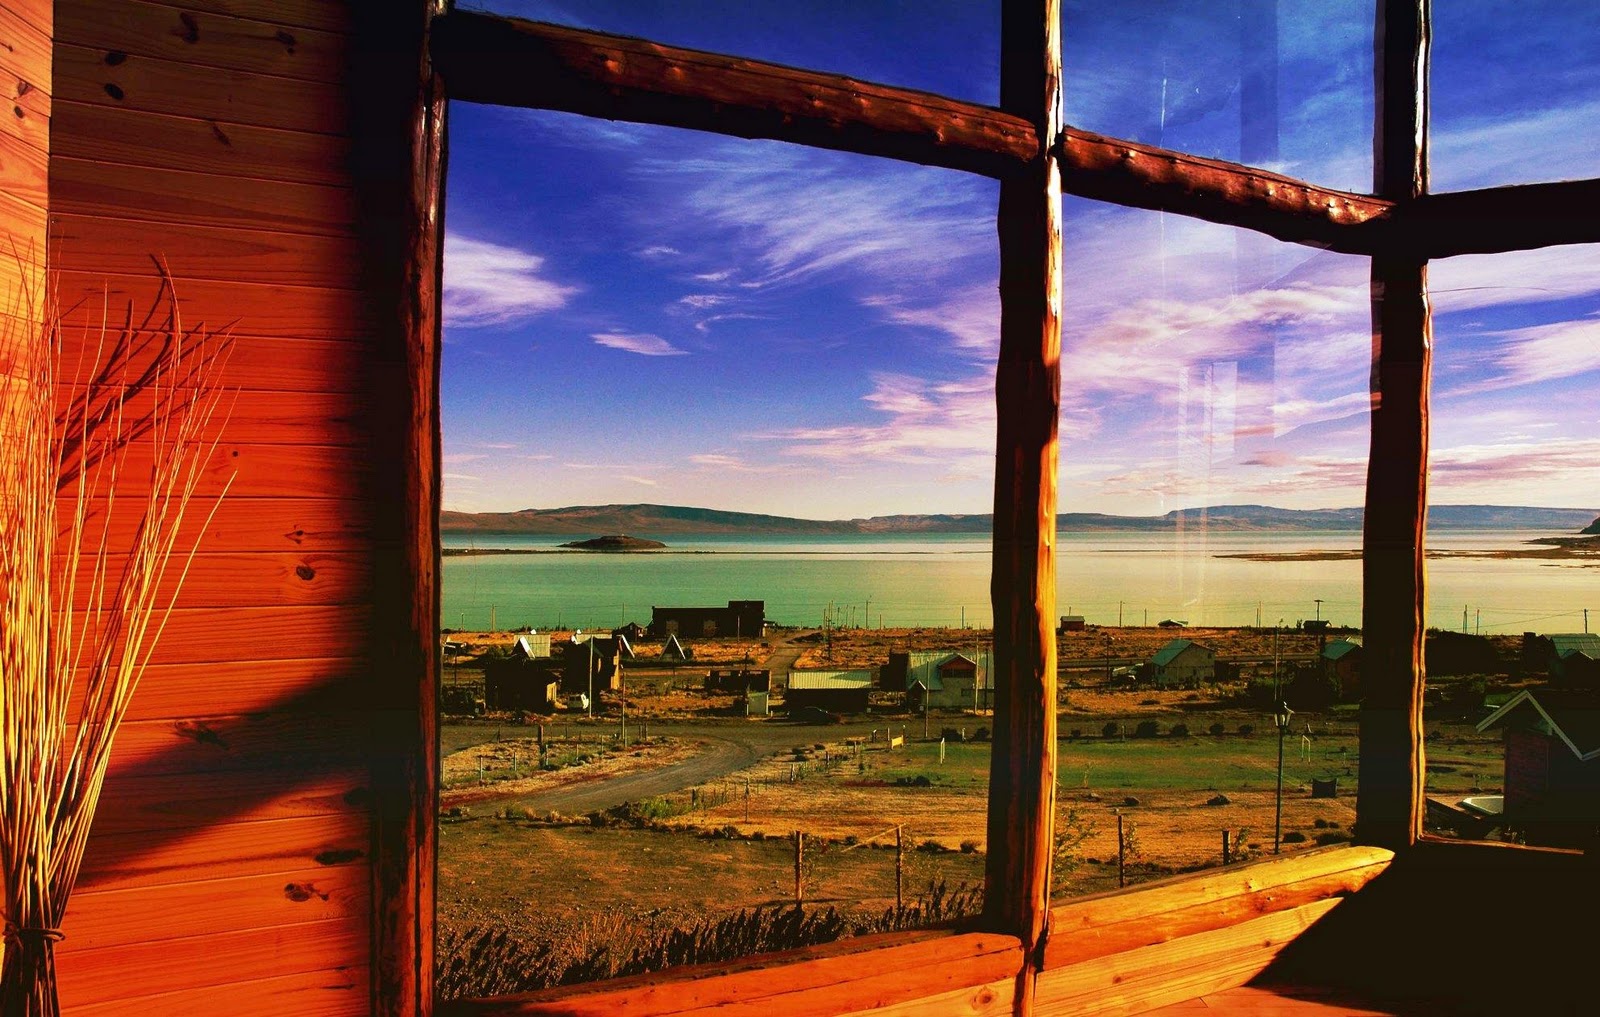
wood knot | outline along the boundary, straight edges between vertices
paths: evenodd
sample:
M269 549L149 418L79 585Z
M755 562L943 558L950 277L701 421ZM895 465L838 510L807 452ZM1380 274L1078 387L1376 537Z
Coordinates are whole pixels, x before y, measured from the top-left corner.
M18 106L14 106L14 113L16 117L20 119L25 118L26 114L22 107Z
M309 582L315 577L316 573L313 567L307 564L300 564L295 569L295 574L302 580Z
M125 94L122 88L113 83L106 83L103 87L106 94L115 100L120 101L124 99Z
M207 724L200 721L175 721L174 726L175 733L180 736L191 740L198 744L208 744L213 745L224 751L228 750L228 743L221 735Z
M300 883L293 882L286 884L284 890L284 896L294 902L306 902L316 897L324 901L329 900L330 894L320 891L311 883Z
M314 856L314 861L321 865L337 865L351 863L363 857L364 852L358 849L331 849L319 853Z
M33 87L29 81L19 79L17 87L16 96L19 98L29 93Z
M178 16L182 26L182 30L174 30L173 34L177 35L187 43L192 44L198 43L200 36L199 27L197 21L193 15L186 12L180 12Z
M296 36L285 30L279 29L275 35L275 39L284 46L288 54L293 55L297 41Z
M117 50L110 50L105 54L104 63L109 66L118 66L124 63L127 59L127 53Z

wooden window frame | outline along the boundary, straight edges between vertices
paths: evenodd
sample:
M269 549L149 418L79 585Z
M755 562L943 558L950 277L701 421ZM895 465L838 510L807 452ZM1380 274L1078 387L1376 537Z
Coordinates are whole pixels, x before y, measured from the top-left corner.
M1428 194L1427 81L1430 0L1376 0L1375 194L1336 191L1251 167L1093 134L1061 122L1060 0L1001 0L1001 104L997 108L849 78L572 28L449 9L449 0L417 0L401 52L417 56L405 102L408 171L401 186L403 270L391 300L399 309L408 384L396 411L407 423L402 543L391 616L408 620L387 662L413 677L380 712L383 757L375 768L374 1011L423 1016L432 1012L439 591L439 450L438 397L445 109L447 97L785 141L978 173L999 179L1001 345L996 379L998 407L992 595L995 614L996 711L983 930L958 937L984 977L1006 971L1018 1013L1026 1011L1048 942L1050 863L1055 787L1055 538L1063 193L1250 229L1277 239L1371 257L1374 349L1373 412L1365 523L1363 571L1368 701L1362 712L1358 832L1361 842L1400 851L1419 842L1423 818L1422 661L1427 442L1431 328L1425 273L1430 258L1600 241L1600 223L1571 211L1600 198L1600 179ZM836 945L783 955L815 976L846 950ZM912 951L928 932L873 938L867 948ZM450 1010L485 1014L533 1011L491 1001Z

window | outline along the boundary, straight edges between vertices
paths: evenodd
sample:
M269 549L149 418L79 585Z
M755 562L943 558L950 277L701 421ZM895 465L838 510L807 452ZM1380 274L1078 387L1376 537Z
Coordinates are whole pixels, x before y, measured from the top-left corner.
M1033 944L1044 929L1056 765L1053 522L1056 395L1056 344L1058 284L1053 230L1060 220L1050 173L1061 167L1061 187L1072 194L1248 227L1275 237L1372 256L1374 341L1370 448L1365 491L1362 628L1364 697L1359 746L1358 837L1403 849L1422 832L1424 753L1417 731L1422 713L1420 610L1426 598L1422 553L1430 363L1426 260L1473 252L1511 251L1595 239L1587 222L1564 212L1593 191L1594 182L1429 196L1426 178L1427 3L1379 0L1374 196L1335 192L1259 169L1083 134L1054 123L1050 70L1057 65L1055 26L1039 24L1050 5L1007 4L1002 11L1002 111L870 86L843 87L816 73L751 67L720 58L673 52L636 60L640 43L459 13L436 25L433 54L453 96L788 140L956 168L999 178L1002 302L994 574L997 631L995 750L990 784L1007 792L991 799L984 924ZM1334 182L1354 181L1358 173L1328 173Z

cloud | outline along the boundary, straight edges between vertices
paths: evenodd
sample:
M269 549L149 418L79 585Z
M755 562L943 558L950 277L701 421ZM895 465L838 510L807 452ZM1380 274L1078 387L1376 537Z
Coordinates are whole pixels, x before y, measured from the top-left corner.
M669 245L656 244L644 247L637 252L638 256L648 259L662 259L680 256L682 252Z
M698 281L710 283L715 283L728 281L732 277L735 272L731 269L696 274L692 277Z
M596 344L607 347L646 356L670 356L685 355L686 351L677 348L657 335L645 333L600 333L590 336Z
M1559 105L1511 119L1500 115L1431 122L1431 183L1437 192L1524 182L1589 178L1593 173L1593 147L1580 140L1590 138L1594 124L1600 120L1600 100L1581 103L1562 101Z
M881 310L892 323L941 332L953 339L957 349L977 354L988 361L998 353L1000 325L1000 307L997 284L965 286L947 293L938 301L920 306L908 306L908 299L897 295L868 296L861 301L867 306Z
M725 294L688 294L678 299L676 305L693 310L706 310L717 307L730 301L732 297Z
M486 459L488 457L486 453L455 453L444 455L441 460L445 464L459 464Z
M446 472L441 475L443 479L457 481L470 481L474 482L482 480L478 476Z
M986 376L962 381L936 382L906 375L884 374L873 376L874 387L862 400L887 418L874 423L795 428L770 436L787 443L783 451L797 457L835 461L876 460L906 463L939 463L959 471L962 457L992 457L995 437L995 410L992 380Z
M560 284L541 276L545 258L518 249L447 233L445 243L444 270L444 316L449 326L473 328L518 322L562 308L578 288Z
M1449 314L1489 307L1553 301L1600 294L1600 244L1561 246L1489 255L1465 255L1432 262L1429 267L1430 298L1436 314Z
M619 479L630 482L635 484L654 487L658 485L658 481L654 479L633 475L619 475Z

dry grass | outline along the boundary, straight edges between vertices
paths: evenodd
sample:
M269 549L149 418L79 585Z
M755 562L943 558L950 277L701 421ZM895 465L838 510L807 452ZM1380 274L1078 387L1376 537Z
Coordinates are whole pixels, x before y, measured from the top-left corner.
M165 300L140 323L131 318L83 338L96 355L69 375L60 367L61 324L45 305L14 307L6 322L39 322L33 335L8 334L0 346L26 350L0 405L0 730L0 864L7 944L0 974L0 1011L19 1017L54 1017L57 1013L53 944L78 872L118 727L167 618L193 552L179 549L179 529L216 445L218 345L205 335L184 331L168 288ZM131 547L111 547L112 520L130 511L138 521Z

